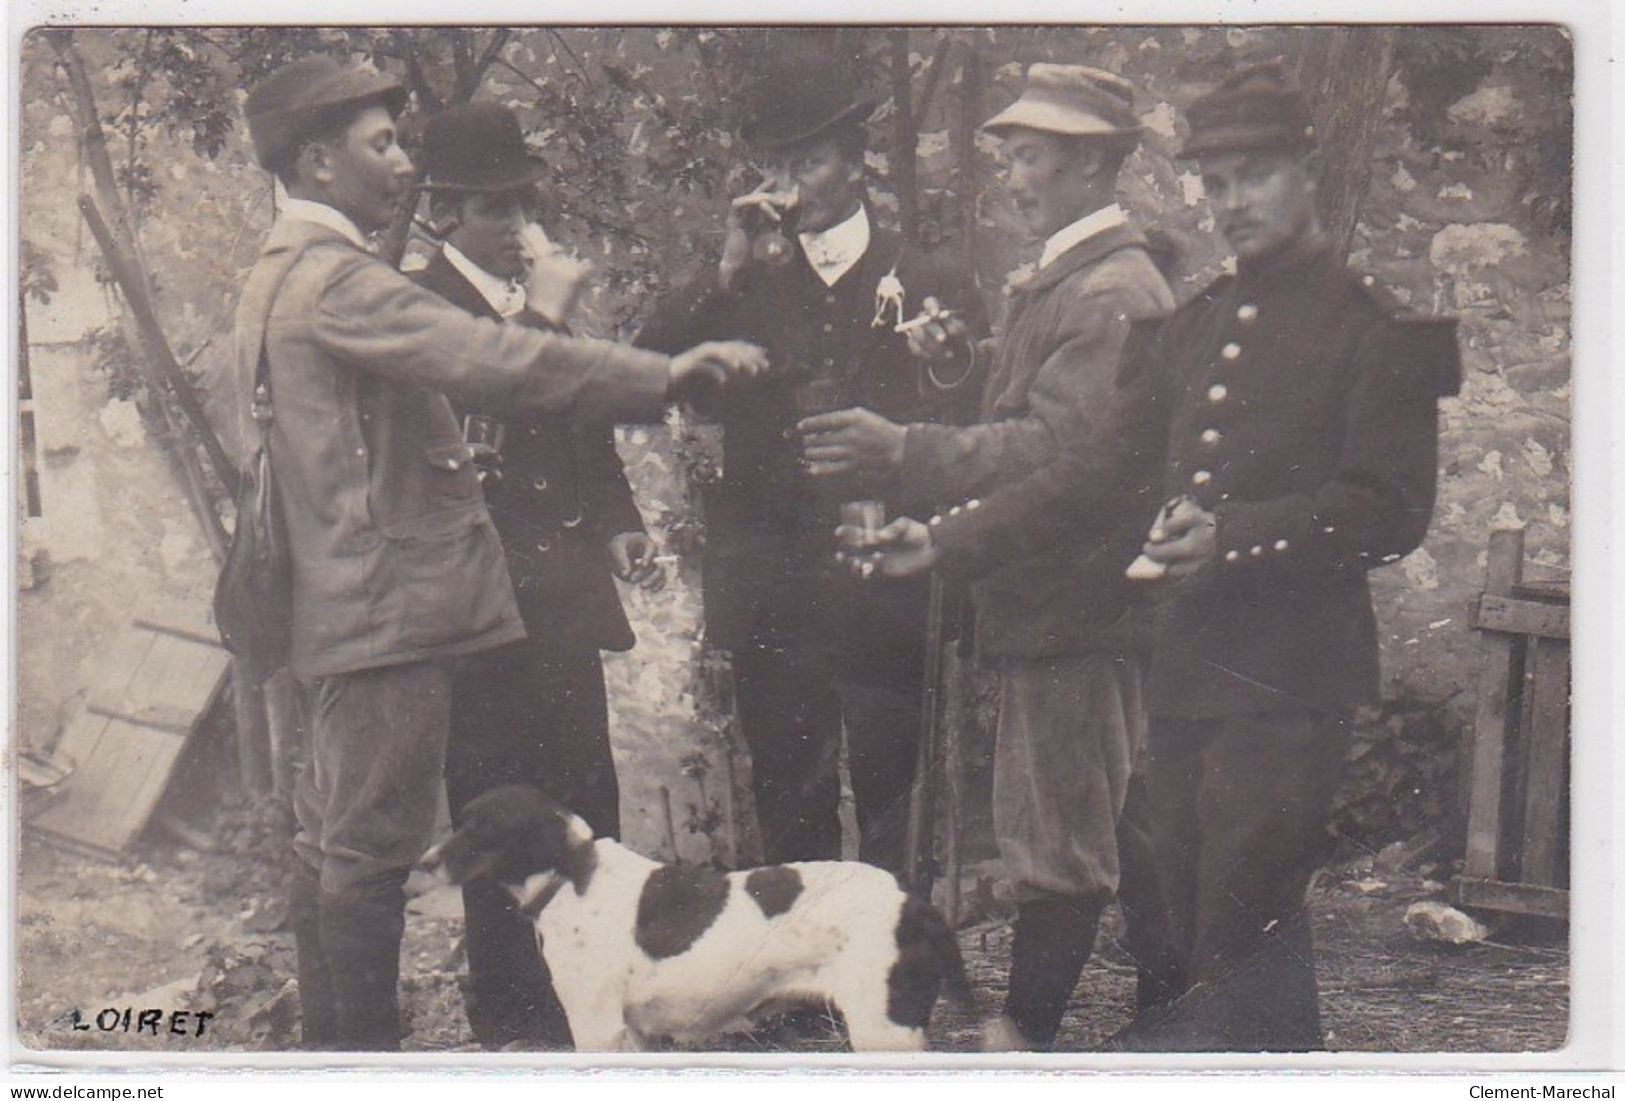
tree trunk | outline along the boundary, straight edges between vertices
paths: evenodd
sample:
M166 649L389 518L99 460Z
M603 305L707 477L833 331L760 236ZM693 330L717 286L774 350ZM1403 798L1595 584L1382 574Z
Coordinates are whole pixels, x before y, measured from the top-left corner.
M899 229L904 239L912 243L916 240L918 225L916 173L917 126L913 111L908 29L904 28L889 32L891 89L895 108L892 177L899 205Z
M972 48L964 51L960 68L960 91L957 114L950 134L956 174L955 190L958 206L961 255L972 261L977 255L976 248L978 196L980 192L975 136L982 119L982 86L983 60L978 50Z
M1361 205L1368 189L1370 169L1392 67L1394 32L1387 28L1344 27L1307 31L1298 69L1298 80L1313 107L1324 164L1320 186L1320 212L1325 228L1344 257L1349 251Z

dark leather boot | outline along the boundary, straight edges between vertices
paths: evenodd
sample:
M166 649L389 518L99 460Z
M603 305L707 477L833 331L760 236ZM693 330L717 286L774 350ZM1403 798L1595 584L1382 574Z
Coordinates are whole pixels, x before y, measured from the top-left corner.
M517 911L508 889L484 879L463 886L468 981L463 991L466 1015L476 1040L487 1049L572 1050L571 1036L565 1014L553 990L549 973L541 958L534 924Z
M355 886L338 893L322 892L319 900L321 938L330 966L336 1013L337 1049L351 1051L399 1051L401 1038L398 992L400 950L405 922L402 878Z
M305 1050L333 1050L338 1038L337 1023L330 964L321 940L319 913L319 871L299 859L292 875L289 887L289 920L295 938L301 1023L300 1047Z
M1105 900L1063 897L1025 901L1018 905L1013 937L1011 970L1004 1012L1033 1050L1048 1050L1053 1046L1065 1009L1093 947Z

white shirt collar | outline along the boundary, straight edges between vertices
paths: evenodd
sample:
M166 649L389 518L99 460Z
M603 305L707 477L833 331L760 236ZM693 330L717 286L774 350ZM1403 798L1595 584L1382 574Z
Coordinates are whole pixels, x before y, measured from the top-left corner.
M864 205L860 203L856 212L843 222L817 233L802 233L798 235L809 262L826 286L832 286L857 263L868 247L871 239L871 225Z
M1127 224L1127 216L1119 204L1112 203L1083 217L1052 234L1045 242L1038 263L1040 269L1044 268L1065 252L1086 240L1108 229Z
M314 223L339 232L363 251L371 251L371 245L353 221L334 207L316 201L283 196L280 208L280 217Z
M481 295L499 315L506 319L516 316L524 309L526 302L525 289L511 280L496 276L480 267L449 243L444 243L443 250L447 260Z

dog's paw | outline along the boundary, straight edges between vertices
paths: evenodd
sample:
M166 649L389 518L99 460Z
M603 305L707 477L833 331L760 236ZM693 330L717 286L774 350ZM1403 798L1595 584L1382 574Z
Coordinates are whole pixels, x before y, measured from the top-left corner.
M987 1053L1033 1051L1035 1047L1023 1034L1014 1021L1009 1016L1001 1015L984 1025L980 1050Z

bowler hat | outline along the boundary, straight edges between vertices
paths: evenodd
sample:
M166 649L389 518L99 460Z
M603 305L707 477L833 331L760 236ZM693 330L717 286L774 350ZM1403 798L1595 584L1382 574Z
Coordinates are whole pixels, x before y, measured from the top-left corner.
M841 76L830 58L792 54L779 58L759 76L747 95L746 117L740 127L740 135L746 144L763 151L771 151L818 138L843 125L859 126L875 111L876 101L859 97Z
M502 192L534 184L546 174L548 166L527 147L519 121L513 110L490 102L469 102L447 108L429 118L424 124L420 161L428 189Z
M303 143L343 118L345 113L373 103L385 106L393 116L399 114L406 104L407 91L397 80L372 70L343 65L328 55L313 55L283 65L254 86L247 95L245 114L259 165L273 171Z
M1209 153L1263 150L1307 150L1316 144L1313 118L1302 95L1276 64L1253 65L1232 75L1192 104L1187 113L1191 133L1180 153L1184 157L1198 157Z
M993 132L1020 127L1070 136L1098 136L1138 133L1141 128L1133 110L1134 88L1126 79L1105 71L1084 66L1035 62L1028 70L1026 87L1016 101L982 125L983 130Z

